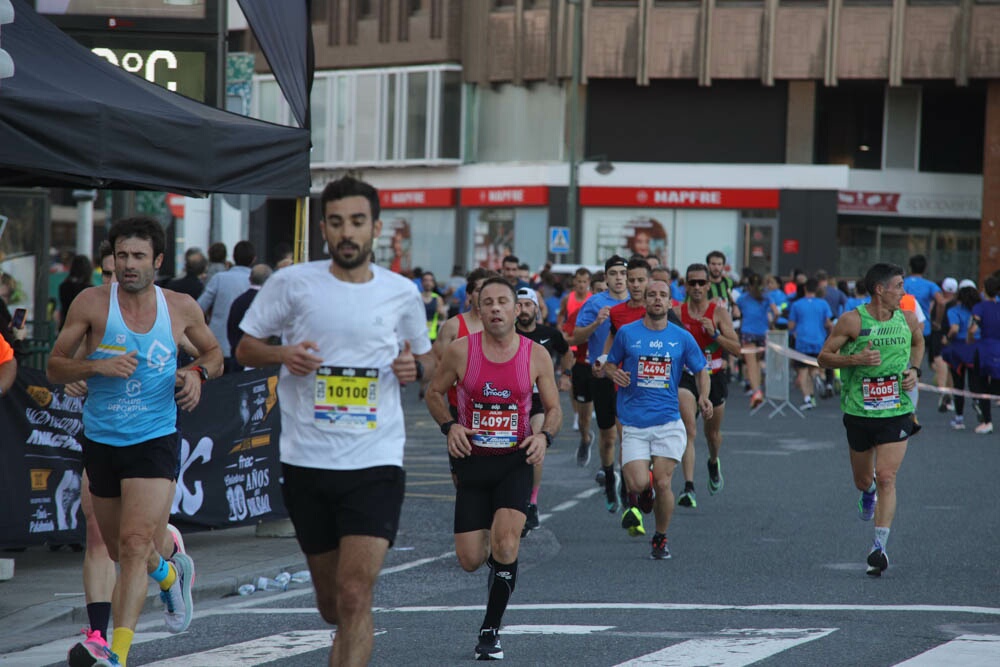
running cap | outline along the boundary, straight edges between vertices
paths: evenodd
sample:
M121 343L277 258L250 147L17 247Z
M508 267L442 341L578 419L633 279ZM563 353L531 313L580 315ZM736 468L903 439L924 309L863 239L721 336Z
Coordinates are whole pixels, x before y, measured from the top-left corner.
M628 262L622 257L616 254L607 259L604 266L606 271L613 267L617 266L628 267Z
M958 284L959 289L967 287L977 288L976 282L970 279L964 279Z
M525 299L530 300L539 308L539 304L536 291L529 287L522 287L517 290L517 296L516 294L518 300Z
M958 284L957 280L951 277L946 277L942 282L942 290L949 293L955 293L958 289Z

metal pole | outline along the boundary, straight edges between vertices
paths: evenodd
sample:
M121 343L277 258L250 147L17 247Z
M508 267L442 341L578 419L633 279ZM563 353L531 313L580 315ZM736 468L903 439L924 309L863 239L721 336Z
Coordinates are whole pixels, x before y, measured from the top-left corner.
M93 234L94 204L97 194L96 190L73 190L72 195L77 205L76 246L76 253L92 258L93 254Z
M572 51L572 76L569 93L570 119L569 117L568 155L569 178L566 207L567 224L571 232L572 255L577 262L581 261L581 227L577 208L578 200L578 141L580 117L579 104L579 90L581 79L582 45L583 33L583 0L567 0L568 4L574 5Z

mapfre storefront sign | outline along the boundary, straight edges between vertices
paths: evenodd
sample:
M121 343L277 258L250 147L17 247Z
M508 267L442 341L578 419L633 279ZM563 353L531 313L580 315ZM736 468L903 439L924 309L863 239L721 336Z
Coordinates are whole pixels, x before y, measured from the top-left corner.
M580 205L596 207L689 208L738 209L777 209L779 205L779 189L745 189L645 187L581 187L580 192Z
M838 191L838 213L845 214L901 216L908 217L976 219L981 218L982 200L980 196L970 195L924 194L862 191Z

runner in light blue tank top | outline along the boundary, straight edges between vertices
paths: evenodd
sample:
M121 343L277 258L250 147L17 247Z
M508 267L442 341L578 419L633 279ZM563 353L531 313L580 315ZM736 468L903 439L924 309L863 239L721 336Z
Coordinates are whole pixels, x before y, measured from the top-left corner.
M118 284L112 284L106 329L99 345L87 358L91 360L108 358L137 350L137 367L129 379L97 376L88 379L88 398L84 405L83 422L86 436L93 441L114 446L127 446L174 433L176 429L176 404L173 398L177 368L176 351L169 312L164 295L159 287L155 287L157 302L157 316L152 328L146 333L138 333L129 329L123 320L118 301Z

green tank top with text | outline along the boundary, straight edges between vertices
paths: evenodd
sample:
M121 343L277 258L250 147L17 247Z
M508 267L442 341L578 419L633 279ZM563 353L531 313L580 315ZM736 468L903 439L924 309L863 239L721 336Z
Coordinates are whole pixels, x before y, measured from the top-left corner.
M857 309L861 319L860 334L857 339L848 342L839 352L845 356L864 350L870 342L881 353L881 363L877 366L854 366L841 368L841 407L844 413L860 417L883 418L905 415L913 412L912 400L902 388L902 376L909 366L911 347L911 332L902 310L896 310L888 321L878 321L869 313L866 305L862 304Z

